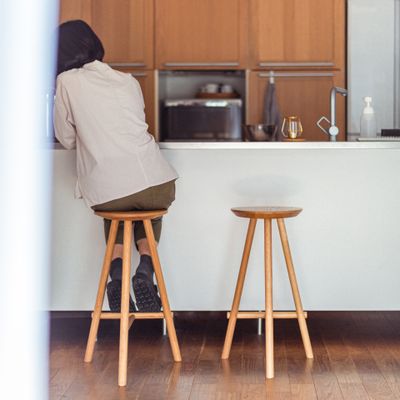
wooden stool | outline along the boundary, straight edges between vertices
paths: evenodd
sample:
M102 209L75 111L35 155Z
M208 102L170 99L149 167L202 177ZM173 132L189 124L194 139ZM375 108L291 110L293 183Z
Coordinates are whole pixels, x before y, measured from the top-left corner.
M151 220L166 214L167 210L158 210L156 211L124 212L94 212L100 217L111 220L111 225L101 274L98 289L86 350L84 362L92 362L93 355L100 319L120 319L120 336L118 382L118 386L127 386L128 336L129 330L135 319L165 319L174 360L176 362L181 362L181 355L166 290L153 231ZM160 294L163 310L162 312L152 313L129 312L130 284L132 229L133 221L143 221L146 235L148 241L155 274ZM119 222L124 222L122 282L121 313L102 312L102 306L112 258Z
M303 210L299 208L275 207L249 207L247 208L232 208L233 213L239 217L250 219L238 278L231 311L228 315L229 319L224 346L222 354L222 359L228 359L230 352L237 318L265 318L266 346L266 379L274 378L274 365L273 318L297 318L307 358L313 358L313 354L311 344L305 319L307 315L303 310L295 274L285 226L284 218L295 217ZM264 219L264 234L265 286L265 312L238 312L251 248L255 230L257 219ZM293 296L296 308L296 312L273 312L272 283L272 247L271 224L271 219L276 219L281 240Z

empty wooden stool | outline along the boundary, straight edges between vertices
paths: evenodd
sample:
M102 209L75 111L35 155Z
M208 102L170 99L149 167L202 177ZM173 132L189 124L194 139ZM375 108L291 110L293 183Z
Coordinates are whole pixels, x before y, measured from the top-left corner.
M125 386L127 382L128 338L129 330L135 319L165 319L172 351L175 362L181 362L181 355L166 290L151 222L152 219L158 218L167 213L166 209L155 211L125 212L94 212L101 217L112 221L98 288L97 296L88 339L84 362L91 362L92 360L100 319L120 319L120 336L118 382L119 386ZM132 234L132 225L133 221L143 221L146 235L149 244L152 261L162 303L162 312L154 313L129 312L131 256ZM119 222L124 222L122 280L121 313L102 312L105 291Z
M222 354L222 359L229 358L230 351L237 318L265 318L266 362L266 378L274 378L274 359L273 318L297 318L307 358L313 358L313 354L306 322L306 315L303 310L294 269L285 226L284 219L297 216L302 210L301 208L275 207L247 207L245 208L232 208L233 213L239 217L250 219L238 278L231 311L229 314L229 319L224 346ZM248 262L256 225L258 219L264 219L264 246L265 268L265 313L261 312L239 312L239 306L242 293ZM272 284L272 247L271 224L272 219L276 219L281 240L296 309L296 312L273 312Z

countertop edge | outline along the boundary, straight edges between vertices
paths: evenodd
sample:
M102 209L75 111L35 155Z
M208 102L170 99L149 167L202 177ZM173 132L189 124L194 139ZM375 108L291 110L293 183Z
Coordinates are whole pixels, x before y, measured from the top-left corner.
M361 142L351 141L349 142L297 142L293 143L285 142L159 142L158 144L161 150L319 150L324 149L328 150L343 149L383 149L400 150L400 142ZM67 150L59 143L47 143L42 146L43 149L56 150Z
M292 143L286 142L207 142L160 142L159 145L160 149L167 150L177 150L181 149L192 150L200 150L204 149L209 150L226 150L230 149L235 150L276 150L323 149L395 149L400 150L400 142L355 142L296 142Z

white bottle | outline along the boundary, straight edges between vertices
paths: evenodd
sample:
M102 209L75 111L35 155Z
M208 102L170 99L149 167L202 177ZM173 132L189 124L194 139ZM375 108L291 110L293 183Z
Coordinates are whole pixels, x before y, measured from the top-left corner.
M377 137L377 127L375 115L373 107L371 105L372 101L371 97L364 97L365 106L361 116L361 122L360 137Z

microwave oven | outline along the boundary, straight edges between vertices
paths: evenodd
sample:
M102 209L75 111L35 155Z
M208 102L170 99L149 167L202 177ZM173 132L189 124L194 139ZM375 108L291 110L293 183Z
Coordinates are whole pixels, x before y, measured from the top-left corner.
M179 99L177 100L166 100L163 105L162 112L161 139L165 141L240 141L242 138L242 99Z

